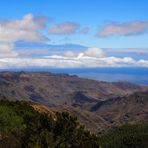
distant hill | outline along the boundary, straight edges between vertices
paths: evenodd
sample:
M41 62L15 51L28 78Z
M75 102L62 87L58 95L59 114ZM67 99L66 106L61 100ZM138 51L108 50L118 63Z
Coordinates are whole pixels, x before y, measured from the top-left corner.
M103 100L105 100L111 97L119 96L123 96L138 91L142 91L146 89L146 87L141 86L127 82L122 82L110 83L98 81L87 79L82 79L75 75L61 74L52 73L46 72L1 72L0 75L0 93L13 100L18 99L22 99L36 101L46 104L47 106L68 104L69 105L82 105L82 106L86 103L93 104L98 101Z

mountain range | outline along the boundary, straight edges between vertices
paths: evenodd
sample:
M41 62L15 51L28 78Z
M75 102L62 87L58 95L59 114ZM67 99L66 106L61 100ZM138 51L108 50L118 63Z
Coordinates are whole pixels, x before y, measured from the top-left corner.
M99 81L88 79L80 78L76 75L61 74L46 72L6 72L0 72L0 99L8 99L12 101L17 100L24 100L33 102L40 108L46 108L51 111L67 111L76 116L77 116L81 123L83 124L93 132L100 133L111 128L127 123L148 122L148 111L147 107L148 103L148 87L127 82L109 82Z

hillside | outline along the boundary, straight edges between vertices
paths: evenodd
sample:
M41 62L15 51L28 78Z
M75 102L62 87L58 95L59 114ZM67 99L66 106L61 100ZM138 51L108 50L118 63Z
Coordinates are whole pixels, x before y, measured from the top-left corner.
M126 96L121 97L117 97L109 99L105 101L101 101L99 102L91 108L91 112L95 113L96 114L105 120L107 124L111 127L116 127L123 124L128 123L137 123L144 122L148 123L148 107L147 109L148 103L148 92L136 92L136 93Z

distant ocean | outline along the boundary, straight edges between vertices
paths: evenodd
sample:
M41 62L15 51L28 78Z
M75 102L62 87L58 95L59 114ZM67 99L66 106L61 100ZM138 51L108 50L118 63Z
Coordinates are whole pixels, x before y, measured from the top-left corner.
M148 85L148 68L91 68L89 69L51 69L51 71L56 72L62 72L72 74L74 74L84 78L88 78L101 81L115 82L120 81L127 81L135 83L140 84Z
M67 73L71 75L78 75L79 77L92 79L102 81L114 82L121 81L127 81L135 83L140 84L148 85L148 68L141 68L138 67L134 68L66 68L61 69L47 68L40 68L22 69L15 69L11 70L9 69L6 71L46 71L60 73ZM3 71L2 69L1 71Z

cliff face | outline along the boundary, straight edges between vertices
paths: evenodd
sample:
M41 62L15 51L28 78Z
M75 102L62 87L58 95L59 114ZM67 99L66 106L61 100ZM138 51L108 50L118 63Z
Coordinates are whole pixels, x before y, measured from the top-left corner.
M127 82L121 82L111 83L103 82L87 79L83 79L76 76L71 76L67 74L58 74L46 72L17 72L19 73L11 72L2 72L0 75L0 94L1 98L6 98L10 100L24 100L37 102L45 105L52 110L66 110L77 116L81 122L91 129L98 132L104 129L112 127L120 124L124 122L128 122L144 120L145 121L148 111L146 107L147 103L147 99L142 100L147 97L147 92L148 88ZM136 92L141 92L142 95L136 94L132 94ZM138 95L140 100L137 101Z

